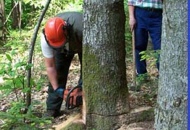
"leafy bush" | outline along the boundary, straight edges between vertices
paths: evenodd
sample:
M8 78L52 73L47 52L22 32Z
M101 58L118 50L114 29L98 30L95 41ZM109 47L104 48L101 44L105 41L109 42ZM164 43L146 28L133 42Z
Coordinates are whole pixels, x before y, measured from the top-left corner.
M156 50L148 50L140 52L141 58L141 60L147 60L151 61L150 66L154 66L158 61L160 53L160 50L154 51Z
M37 79L36 77L32 77L31 84L31 86L35 86L35 88L28 88L27 85L27 70L32 67L33 68L33 64L28 64L27 61L28 55L27 51L29 46L27 43L28 39L29 41L30 35L26 33L21 34L15 31L12 31L9 40L9 42L3 47L6 48L6 52L1 54L0 55L0 61L1 59L0 68L0 76L3 80L3 82L0 86L1 97L2 97L7 100L8 108L4 111L6 112L0 112L0 119L4 119L2 124L0 124L0 128L5 129L17 129L15 128L24 129L31 129L43 127L43 125L45 125L51 121L47 120L46 120L34 114L34 108L36 104L34 101L29 108L27 105L27 93L32 91L30 90L38 88L40 89L41 85L41 79L33 81L35 80L32 79Z

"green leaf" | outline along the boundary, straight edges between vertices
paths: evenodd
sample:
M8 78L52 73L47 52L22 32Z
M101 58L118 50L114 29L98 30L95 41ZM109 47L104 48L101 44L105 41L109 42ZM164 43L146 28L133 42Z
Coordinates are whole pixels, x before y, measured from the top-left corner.
M15 64L16 69L17 68L23 66L27 65L26 64L25 62L19 62Z
M6 54L7 59L11 62L12 62L12 59L10 55L8 54Z
M26 70L30 70L28 69L32 68L33 64L29 64L27 65L26 66Z

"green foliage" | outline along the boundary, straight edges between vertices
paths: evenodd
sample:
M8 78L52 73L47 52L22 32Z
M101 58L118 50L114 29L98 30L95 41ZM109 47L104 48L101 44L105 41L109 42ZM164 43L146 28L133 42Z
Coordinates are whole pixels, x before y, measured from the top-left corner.
M11 5L11 0L6 0L5 3L5 8L6 6L5 10L5 14L7 17L10 13L12 9L11 7L12 3ZM12 22L10 18L8 18L7 21L6 26L8 29L11 28L10 25Z
M22 28L26 27L27 24L32 22L30 20L36 15L35 12L35 8L26 3L26 4L22 2L22 8L21 6L22 10L21 20L22 18L21 22L21 26ZM14 7L11 0L6 0L5 3L5 8L6 6L5 11L5 15L7 20L6 25L7 29L13 29L11 28L12 22L13 20L11 15L14 8ZM14 0L16 2L20 0Z
M131 62L132 60L132 32L130 30L129 25L129 21L128 23L129 19L129 15L127 1L124 1L124 6L126 18L125 27L125 34L126 48L125 47L126 51L126 55L127 59L126 60Z
M0 64L1 71L0 72L0 76L3 77L3 80L8 82L5 82L2 86L0 90L9 88L10 91L13 91L15 89L24 88L25 84L26 76L26 71L29 67L30 69L32 65L28 64L27 65L26 59L18 58L20 57L14 57L19 55L17 54L23 50L20 50L24 48L18 48L18 46L11 46L12 49L11 50L6 52L5 55L3 54L0 55L0 58L2 62ZM10 44L6 44L6 48L8 45Z
M82 12L82 8L83 0L64 0L66 1L60 0L52 0L50 5L48 9L44 18L44 22L51 17L54 17L56 14L61 13L67 11L77 11ZM43 22L42 24L44 24Z
M139 76L136 78L137 82L141 82L145 81L145 83L148 77L148 74L146 73L144 74L137 75Z
M46 3L46 1L42 0L41 1L37 0L22 0L21 2L22 6L21 25L22 28L33 28L33 25L35 25ZM51 17L63 11L82 11L82 6L83 0L52 0L49 7L45 17ZM10 0L6 0L5 3L5 12L6 16L10 15L11 12L13 8L12 2ZM6 24L9 29L11 29L12 19L10 16L7 20L7 24ZM20 1L18 0L14 0L15 2Z
M40 118L34 115L31 109L28 109L27 113L25 114L22 113L22 111L25 106L26 105L21 102L12 102L11 107L6 113L4 112L0 112L0 118L4 120L5 123L4 123L1 125L0 126L1 129L16 129L21 130L19 129L28 130L37 130L37 129L45 127L45 125L52 123L50 122L52 121L42 118Z
M64 8L66 9L63 11L77 11L82 12L82 8L83 0L75 0L68 2L65 6Z
M43 120L38 117L33 115L31 111L27 108L25 101L26 93L31 89L27 87L26 86L26 71L34 65L30 64L26 64L28 63L23 59L15 60L13 56L17 55L16 54L16 49L15 51L14 49L9 52L5 52L7 53L5 55L1 55L1 61L5 61L0 63L1 72L0 70L0 76L3 77L4 83L1 85L0 90L5 93L4 94L6 97L11 96L13 100L9 100L10 104L10 109L8 109L6 113L2 112L0 112L0 118L4 120L5 123L0 127L4 129L9 129L13 127L17 127L22 128L26 127L32 129L30 128L40 127L46 123L48 123L47 120ZM32 86L35 82L31 82ZM25 115L26 110L28 110L26 114ZM22 95L24 96L19 96Z
M132 61L132 35L131 31L128 30L130 29L125 29L127 30L125 34L126 48L125 47L127 58L127 60Z
M28 109L26 102L27 92L34 92L30 90L35 90L36 91L40 90L44 81L48 77L41 77L40 73L44 68L40 65L39 61L43 58L39 55L41 51L39 41L39 35L36 42L34 57L40 59L36 65L34 60L33 64L27 64L28 58L28 49L30 46L31 37L33 33L34 26L35 26L44 7L46 1L32 0L21 0L22 3L21 30L12 30L11 26L12 22L11 14L7 21L7 30L9 31L9 35L7 39L7 43L2 47L2 51L0 55L0 76L3 80L3 83L0 83L0 92L2 93L0 96L7 99L7 103L9 105L5 112L0 112L0 119L4 121L0 125L0 129L8 129L21 130L19 129L27 130L31 130L40 129L44 127L52 121L42 118L40 118L39 115L35 115L34 112L40 110L35 110L35 105L38 104L39 106L39 102L32 101L31 105ZM82 6L83 0L52 0L47 12L44 18L44 21L50 17L54 16L58 13L65 11L82 11ZM27 70L31 68L33 73L36 75L32 75L31 84L32 88L27 88ZM10 0L5 0L5 11L7 17L13 8ZM34 71L37 71L40 70L37 75Z
M158 61L158 59L160 54L160 50L155 50L157 51L153 50L148 50L140 52L141 58L141 60L147 60L151 61L150 66L154 66Z
M32 104L29 109L26 104L26 97L28 92L32 92L31 91L32 88L28 88L27 85L27 70L34 67L33 63L32 65L27 63L28 53L26 48L30 47L29 46L28 42L30 38L30 31L21 31L24 33L18 33L18 31L11 31L11 34L6 45L3 47L6 48L6 52L0 54L0 61L1 59L0 68L0 76L3 80L3 83L0 84L1 97L3 97L7 99L7 104L9 104L9 106L6 112L0 112L0 119L3 119L4 123L0 125L0 129L17 129L15 128L24 129L33 129L38 127L42 127L44 125L51 122L49 122L49 121L42 118L43 119L41 119L33 114L33 110L31 110L35 107L36 103L37 102L32 102ZM41 79L33 76L31 82L31 86L35 86L35 90L36 88L40 89L40 87Z

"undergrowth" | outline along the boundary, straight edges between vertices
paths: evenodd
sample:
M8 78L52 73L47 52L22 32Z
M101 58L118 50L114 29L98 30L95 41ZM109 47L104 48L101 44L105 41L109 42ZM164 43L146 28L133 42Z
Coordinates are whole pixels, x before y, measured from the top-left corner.
M0 128L3 129L36 129L41 128L52 122L49 120L47 120L35 114L35 112L34 108L36 104L33 101L29 108L27 106L27 93L32 91L31 90L39 91L41 88L41 84L44 80L43 78L39 78L35 73L32 77L31 84L32 88L28 88L27 85L27 71L29 68L33 69L33 70L37 68L38 69L34 64L29 64L27 63L28 53L29 42L30 36L28 33L23 33L25 32L19 33L15 31L14 30L11 34L10 38L8 39L7 44L2 47L7 50L6 51L6 52L0 54L0 61L1 59L0 68L0 76L2 80L3 83L0 84L0 88L1 96L2 98L6 98L8 106L9 107L5 110L0 112L0 119L2 123L0 123ZM40 63L38 62L37 66L39 67ZM35 47L37 48L40 46L38 45Z

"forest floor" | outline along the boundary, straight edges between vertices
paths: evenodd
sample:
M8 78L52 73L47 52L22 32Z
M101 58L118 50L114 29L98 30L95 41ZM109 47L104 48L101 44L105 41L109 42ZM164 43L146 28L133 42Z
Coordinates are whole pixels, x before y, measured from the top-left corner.
M137 92L133 91L129 91L130 97L130 105L131 109L136 109L144 107L150 107L154 108L156 101L157 93L158 81L156 77L158 76L157 70L155 67L150 65L152 61L148 61L148 70L150 78L149 82L142 84L141 91ZM154 130L154 117L152 117L152 120L146 120L139 122L134 122L128 125L124 124L122 126L119 130ZM79 76L80 66L78 61L76 57L74 61L73 59L70 69L70 73L69 73L67 86L76 86L77 82L78 82ZM77 109L71 110L65 110L64 105L64 103L62 109L65 113L64 115L55 119L53 125L55 127L62 123L66 120L70 118L69 117L75 113L80 112L80 110L76 108ZM133 77L132 79L133 70L132 61L130 60L125 64L127 64L127 68L126 69L128 86L131 86L133 83Z
M130 97L130 105L131 109L133 109L141 107L152 107L154 108L156 102L158 81L156 77L157 75L157 71L154 66L149 66L149 63L148 65L148 70L150 78L149 82L143 84L140 92L129 91ZM123 126L118 130L154 130L154 117L152 117L152 120L147 120L139 122L134 122L130 124L123 124ZM48 80L43 86L41 90L32 94L32 100L35 101L39 102L39 104L35 106L38 111L41 111L41 114L44 113L46 105L45 106L47 95L47 86ZM64 102L61 109L63 111L63 115L54 119L52 124L50 125L48 130L51 130L56 129L55 127L61 124L66 121L72 116L78 113L80 113L80 109L76 108L72 110L66 110L64 104ZM67 85L65 86L76 86L79 78L80 66L78 61L78 57L75 57L71 64ZM132 77L133 72L132 61L128 59L127 63L127 67L126 69L128 86L132 85L133 82ZM2 99L0 99L0 111L5 111L7 107L7 105L6 100ZM43 72L39 72L41 73L43 77L47 75L45 71Z

